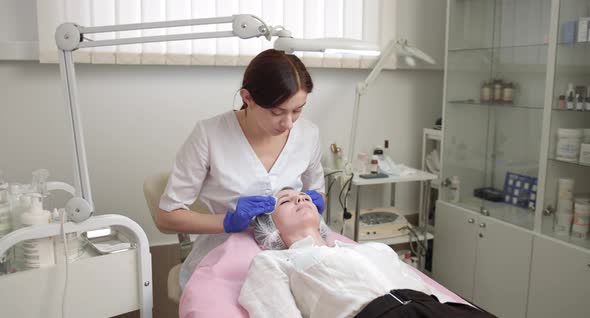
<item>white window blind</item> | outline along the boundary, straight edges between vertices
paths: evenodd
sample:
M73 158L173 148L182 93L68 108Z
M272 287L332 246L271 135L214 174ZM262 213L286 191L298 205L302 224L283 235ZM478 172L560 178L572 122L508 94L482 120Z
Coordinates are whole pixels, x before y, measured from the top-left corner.
M292 32L293 36L303 38L344 37L369 41L384 46L395 34L395 0L170 0L37 0L40 62L57 63L57 50L54 39L55 27L64 22L72 22L84 26L94 26L228 16L241 13L254 14L270 25L281 25ZM258 52L272 47L272 43L263 38L243 40L238 38L220 38L170 42L152 43L81 49L74 52L75 61L85 63L130 64L219 65L246 65ZM313 67L358 68L368 67L376 59L349 55L314 53L299 54L306 65ZM91 34L86 37L93 39L102 39L170 34L179 33L231 30L231 24L226 24L134 31L117 32L108 34Z

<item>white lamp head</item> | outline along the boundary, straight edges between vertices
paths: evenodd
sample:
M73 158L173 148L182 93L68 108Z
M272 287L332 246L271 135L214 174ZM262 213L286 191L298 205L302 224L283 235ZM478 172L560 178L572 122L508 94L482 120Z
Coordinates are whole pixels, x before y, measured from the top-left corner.
M381 53L379 47L375 44L359 40L340 38L303 39L288 37L279 37L274 43L274 48L288 53L292 53L296 51L332 53L343 53L370 56L377 56Z

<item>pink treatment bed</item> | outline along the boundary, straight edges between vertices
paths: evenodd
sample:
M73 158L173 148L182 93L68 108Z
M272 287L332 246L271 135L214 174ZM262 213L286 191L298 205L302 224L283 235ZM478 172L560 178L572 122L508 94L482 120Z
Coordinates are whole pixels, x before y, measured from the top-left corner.
M244 232L231 235L224 243L211 251L201 262L186 285L181 298L179 308L179 314L180 318L209 317L248 317L247 311L238 303L238 299L242 285L246 278L250 263L257 253L261 251L252 236L251 232ZM431 287L448 296L455 302L468 303L461 298L419 271L408 265L407 266L416 272ZM335 240L346 242L353 242L349 239L333 232L328 235L327 241L331 243Z

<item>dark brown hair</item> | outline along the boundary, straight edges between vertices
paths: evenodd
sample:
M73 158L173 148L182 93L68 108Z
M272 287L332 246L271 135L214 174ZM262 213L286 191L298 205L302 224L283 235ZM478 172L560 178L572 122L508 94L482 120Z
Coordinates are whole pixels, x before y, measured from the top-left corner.
M250 62L245 71L242 84L242 88L246 89L253 98L254 102L264 108L273 108L281 104L294 95L300 90L311 93L313 86L312 80L305 66L297 56L289 54L273 49L263 51L259 54ZM241 109L244 109L248 106L244 103Z

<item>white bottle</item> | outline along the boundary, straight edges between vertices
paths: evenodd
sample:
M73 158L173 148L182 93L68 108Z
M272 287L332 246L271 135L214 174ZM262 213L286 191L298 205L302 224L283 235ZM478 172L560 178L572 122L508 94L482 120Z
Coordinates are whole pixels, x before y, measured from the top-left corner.
M450 178L449 191L449 201L453 203L458 203L460 200L460 181L458 176L453 176Z
M25 268L30 269L44 267L52 265L55 263L54 249L53 239L49 237L45 238L31 240L25 241L23 245L24 253L24 263ZM39 226L51 223L51 214L48 210L43 210L42 203L42 196L39 194L29 194L31 197L31 209L21 214L21 222L23 226Z
M569 110L573 110L575 109L576 99L574 90L573 83L569 83L568 86L568 88L566 92L566 101L567 99L566 106L567 104L566 108Z

